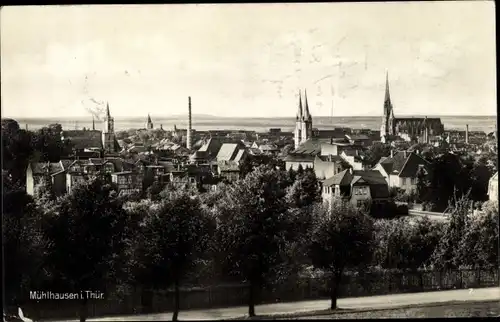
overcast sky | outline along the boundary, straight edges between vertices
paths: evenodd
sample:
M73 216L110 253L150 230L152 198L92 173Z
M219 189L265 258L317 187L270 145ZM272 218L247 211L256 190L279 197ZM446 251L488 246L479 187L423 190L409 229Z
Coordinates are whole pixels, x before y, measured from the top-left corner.
M333 108L333 116L382 114L386 70L388 70L395 115L496 115L495 9L492 1L454 2L270 4L93 6L3 7L1 11L1 57L2 115L11 117L86 116L89 110L99 110L102 102L108 101L114 116L132 116L185 114L187 110L187 96L192 96L194 114L265 117L295 115L299 89L306 89L312 115L330 116Z

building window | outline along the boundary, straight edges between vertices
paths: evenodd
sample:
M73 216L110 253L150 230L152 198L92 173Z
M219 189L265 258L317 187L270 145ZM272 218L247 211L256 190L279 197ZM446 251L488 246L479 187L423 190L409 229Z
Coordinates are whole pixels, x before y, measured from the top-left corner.
M105 166L105 169L106 173L110 173L114 171L114 167L113 164L109 163L108 162Z
M357 207L359 207L363 206L364 200L357 200Z

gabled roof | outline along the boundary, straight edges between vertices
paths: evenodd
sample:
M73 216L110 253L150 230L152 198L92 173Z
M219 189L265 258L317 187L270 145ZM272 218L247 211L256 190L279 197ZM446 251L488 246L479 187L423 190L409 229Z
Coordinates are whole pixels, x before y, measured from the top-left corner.
M323 181L323 185L329 186L336 185L349 185L353 184L362 180L370 185L376 185L380 184L383 185L387 185L386 181L379 171L375 170L353 170L351 174L350 169L343 170L345 171L340 172L332 177L327 179Z
M407 152L405 157L404 152L398 151L392 158L390 157L383 159L379 161L380 164L388 174L398 175L400 177L416 177L420 164L425 166L429 166L429 162L420 156L413 152Z
M234 143L224 143L220 149L217 155L217 160L220 161L228 161L233 160L236 155L237 154L239 149L238 144Z
M329 178L324 180L323 183L324 186L343 185L349 185L352 179L352 175L348 169L345 170L340 172L333 176Z
M240 149L237 153L235 157L234 156L234 161L237 162L238 162L242 161L245 155L246 151L244 149Z
M297 147L292 153L296 155L303 154L313 155L320 154L321 152L321 145L325 143L330 143L330 139L312 138L307 140Z
M197 151L206 152L210 155L217 155L222 145L222 144L219 139L209 138Z

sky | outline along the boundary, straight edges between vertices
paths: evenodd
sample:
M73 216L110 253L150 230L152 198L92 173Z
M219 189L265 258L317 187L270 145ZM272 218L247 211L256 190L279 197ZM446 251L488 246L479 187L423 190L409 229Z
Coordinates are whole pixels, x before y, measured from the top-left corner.
M496 115L496 76L495 13L493 1L452 1L446 2L263 4L102 5L3 7L0 12L1 46L1 104L3 117L78 117L102 113L107 101L114 117L186 115L188 96L192 97L193 114L239 117L294 117L297 110L299 91L306 91L312 116L382 116L386 73L388 72L395 115Z

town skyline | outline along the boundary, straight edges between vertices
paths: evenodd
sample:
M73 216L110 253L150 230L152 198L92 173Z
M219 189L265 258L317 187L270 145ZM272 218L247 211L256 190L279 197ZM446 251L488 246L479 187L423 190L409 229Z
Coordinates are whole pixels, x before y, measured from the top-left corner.
M386 70L388 72L395 115L403 115L496 116L496 72L494 4L489 2L465 2L295 4L219 5L8 7L2 9L2 113L4 117L39 118L54 114L61 118L90 117L108 101L114 117L119 118L183 116L187 114L187 96L193 97L193 116L244 118L272 118L295 117L299 90L307 90L312 117L357 117L382 115Z

